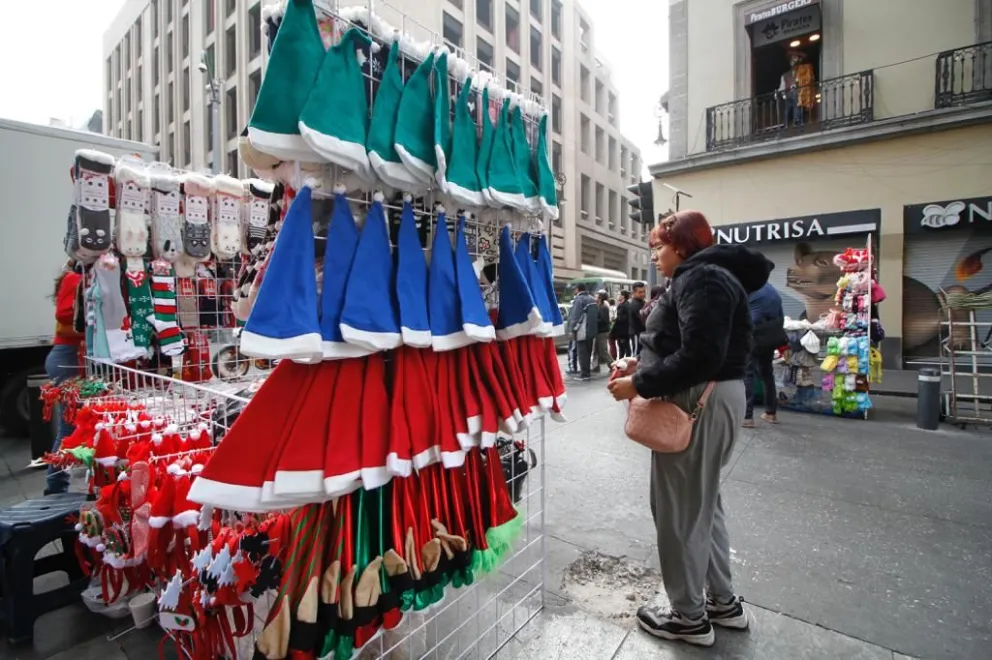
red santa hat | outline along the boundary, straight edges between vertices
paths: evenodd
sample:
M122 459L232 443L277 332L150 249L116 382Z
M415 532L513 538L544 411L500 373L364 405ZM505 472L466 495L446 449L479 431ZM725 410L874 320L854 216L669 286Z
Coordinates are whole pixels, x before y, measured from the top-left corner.
M389 482L391 476L387 466L387 457L389 453L390 405L385 382L385 363L382 354L374 354L366 358L367 363L364 377L361 410L361 476L363 487L367 490L378 488Z
M175 502L175 480L172 474L163 474L157 490L149 500L151 504L151 511L148 520L149 527L148 542L148 565L154 570L162 571L168 564L167 554L169 545L174 537L174 529L172 524Z
M326 500L352 492L361 486L361 420L362 384L365 378L366 358L352 358L341 361L331 409L323 460L323 483Z
M437 388L436 375L438 354L430 350L412 349L406 354L408 359L404 369L406 377L403 404L411 434L412 465L418 470L441 460L440 432L439 428L442 415L441 398Z
M406 404L407 390L407 382L410 358L409 353L418 349L403 346L393 352L393 382L389 420L389 439L386 466L391 475L401 477L411 476L413 466L411 426L407 418Z

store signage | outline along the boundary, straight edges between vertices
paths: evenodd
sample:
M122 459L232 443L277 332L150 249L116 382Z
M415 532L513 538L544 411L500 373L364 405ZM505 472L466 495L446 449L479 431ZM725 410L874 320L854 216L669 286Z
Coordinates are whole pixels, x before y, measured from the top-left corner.
M819 31L821 27L821 18L819 5L813 5L803 9L790 12L782 15L757 22L750 27L752 43L753 47L759 47L804 36Z
M779 17L780 15L799 10L808 8L818 4L819 0L789 0L777 3L763 9L750 12L746 15L745 24L749 26L757 22Z
M715 236L718 244L761 244L785 241L810 241L852 234L861 234L877 231L880 225L880 210L874 209L789 218L776 220L720 226L714 227Z
M992 228L992 196L986 197L943 201L926 204L908 205L904 207L904 224L906 233L916 233L925 231L942 230L988 225Z

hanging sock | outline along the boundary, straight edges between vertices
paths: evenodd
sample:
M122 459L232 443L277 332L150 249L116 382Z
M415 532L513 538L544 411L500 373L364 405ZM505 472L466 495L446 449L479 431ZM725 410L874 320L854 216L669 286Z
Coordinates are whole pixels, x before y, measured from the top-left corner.
M482 192L483 187L476 169L479 151L476 127L470 108L473 92L471 77L465 79L461 90L455 102L454 117L451 138L451 147L445 174L445 191L457 204L472 207L481 207L486 204Z
M526 279L515 257L514 246L508 226L504 226L500 233L499 244L499 260L500 266L498 276L500 297L496 328L496 337L501 340L505 340L533 333L544 322L535 303Z
M244 214L244 203L245 191L244 184L238 179L229 176L219 175L214 178L216 192L214 204L213 220L211 224L211 250L218 259L229 260L243 252L241 221Z
M369 124L368 105L364 81L355 50L371 45L371 39L361 30L352 27L324 55L320 69L299 116L299 131L306 144L321 157L354 173L364 180L373 180L366 149Z
M147 351L134 345L129 313L122 294L121 285L121 270L117 258L107 254L98 261L94 269L96 283L100 290L101 307L99 311L102 321L111 360L117 364L148 356Z
M412 206L412 197L408 194L403 197L403 208L396 240L397 244L397 255L396 292L402 341L404 345L428 349L431 345L431 333L428 312L428 272Z
M431 75L434 65L435 53L431 52L415 70L406 83L401 99L395 128L394 147L401 160L411 175L427 186L434 180L437 167L437 161L433 138L434 126L434 114L431 90Z
M395 39L391 45L384 71L374 100L366 145L368 156L371 166L378 178L391 187L410 192L418 191L425 187L423 179L412 174L403 163L394 145L401 99L404 89L400 62L401 58L399 40Z
M510 139L514 162L524 200L524 210L535 213L540 211L541 205L537 183L537 173L535 169L530 147L527 140L526 131L521 107L518 105L511 110L510 131Z
M184 336L177 322L176 279L172 266L166 261L155 260L151 263L152 274L150 286L153 306L153 315L146 316L146 320L155 328L159 349L163 355L171 357L182 355L185 350Z
M319 360L322 354L314 263L315 245L311 214L311 189L305 186L297 195L278 235L259 293L247 322L240 335L241 351L247 356L268 359L297 359L306 361Z
M442 49L436 58L433 72L434 88L433 133L433 143L437 167L435 177L441 192L445 194L449 194L447 175L448 161L451 155L451 106L448 71L448 52Z
M135 346L140 350L145 351L146 355L150 355L154 330L147 317L154 317L154 307L150 285L150 279L146 270L143 268L138 271L126 270L124 274L127 282L128 306L130 313L131 330Z
M111 175L115 161L112 155L93 150L81 149L75 152L74 176L76 201L76 219L79 241L80 255L88 259L94 259L110 248L113 231L113 222L110 210L114 184Z
M517 171L513 150L508 99L504 99L494 132L492 152L488 164L488 189L493 202L498 206L503 206L526 211L526 201L521 184L521 178Z
M489 185L489 166L494 145L495 132L490 116L490 109L489 90L488 84L483 89L481 97L481 107L476 110L480 120L482 129L475 168L481 190L483 202L490 207L498 208L501 206L492 197ZM472 128L474 132L474 121Z
M558 220L559 214L557 191L557 184L550 160L547 139L548 125L548 114L546 113L540 117L537 134L537 142L534 155L534 170L536 174L536 182L540 206L547 216L553 220Z
M383 193L375 192L355 253L355 261L362 266L348 277L340 323L340 331L344 340L370 352L394 349L403 343L397 311L394 265L390 247L388 226L383 207Z
M248 126L248 137L251 147L263 153L283 161L296 161L315 162L319 160L300 134L299 121L326 53L320 34L312 0L287 0L285 12L269 57L265 75Z
M152 253L155 258L170 262L174 262L183 249L182 238L182 219L180 213L180 178L168 172L152 169L150 173L151 195L151 221Z
M466 238L466 214L459 214L455 239L455 269L462 328L466 336L473 341L488 342L495 338L495 329L488 314L477 274L468 250Z
M118 192L116 196L117 205L116 216L116 247L123 256L140 259L146 254L148 247L148 229L149 219L146 214L147 204L150 198L150 182L147 171L143 165L127 159L120 159L114 170L114 177Z
M270 202L275 187L272 183L253 178L246 181L245 185L247 196L246 212L242 215L241 242L243 254L250 257L257 255L264 245L269 225L270 213Z
M215 185L212 178L202 175L190 172L182 176L183 210L183 218L182 231L184 253L196 261L204 261L209 259L211 255L210 248L210 207L215 194Z

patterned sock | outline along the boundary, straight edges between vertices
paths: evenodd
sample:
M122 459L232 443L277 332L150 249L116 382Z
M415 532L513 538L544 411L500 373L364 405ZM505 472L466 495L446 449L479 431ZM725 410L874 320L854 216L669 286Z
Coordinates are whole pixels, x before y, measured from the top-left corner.
M152 265L151 290L153 305L153 314L147 318L157 332L159 346L162 353L167 356L174 357L182 354L185 349L183 334L176 320L176 282L172 266L166 262L156 260Z
M154 315L154 308L148 274L146 270L136 271L126 270L125 275L127 282L129 307L131 311L132 334L135 345L140 348L150 349L154 330L147 318Z

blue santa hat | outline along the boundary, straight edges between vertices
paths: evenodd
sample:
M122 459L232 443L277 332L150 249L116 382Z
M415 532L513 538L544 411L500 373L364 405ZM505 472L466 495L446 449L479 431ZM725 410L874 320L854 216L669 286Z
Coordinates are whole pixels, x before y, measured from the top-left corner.
M266 359L292 359L302 361L319 361L321 356L317 298L316 276L314 267L315 245L311 216L311 189L305 185L295 197L278 235L264 275L257 299L240 336L241 351L247 356Z
M535 303L526 279L514 255L514 245L508 226L504 226L499 237L499 252L498 285L500 297L496 327L496 339L505 340L531 334L542 324L542 317Z
M431 348L431 333L428 310L428 276L427 266L420 240L412 205L412 197L408 193L404 198L401 219L397 235L397 256L396 295L398 302L401 334L404 345L420 348Z
M428 286L428 304L432 347L434 351L451 351L468 345L474 342L463 330L456 276L455 259L447 226L445 211L443 207L439 205L431 253Z
M389 231L383 206L384 194L376 191L367 215L355 255L355 260L362 268L354 270L348 281L340 325L341 334L346 342L363 347L371 351L391 350L403 344L397 308L394 265L390 248Z
M548 307L548 298L544 291L537 265L532 255L532 237L530 233L524 231L518 239L515 251L515 258L526 280L535 304L541 316L542 321L532 334L540 336L550 336L552 330L551 311Z
M339 185L335 189L334 205L325 246L322 286L320 301L320 331L323 359L340 359L364 356L373 352L364 347L346 342L341 333L340 324L345 302L345 295L359 242L360 235L345 194L345 188Z
M542 233L537 238L537 258L536 263L539 277L548 301L548 306L551 316L543 318L550 320L552 327L550 336L560 336L564 334L564 322L555 292L553 282L553 272L552 259L547 244L547 237Z
M491 342L495 337L495 330L488 313L479 282L468 248L465 232L466 216L463 212L458 218L455 246L455 260L456 278L463 330L472 340L479 342Z

